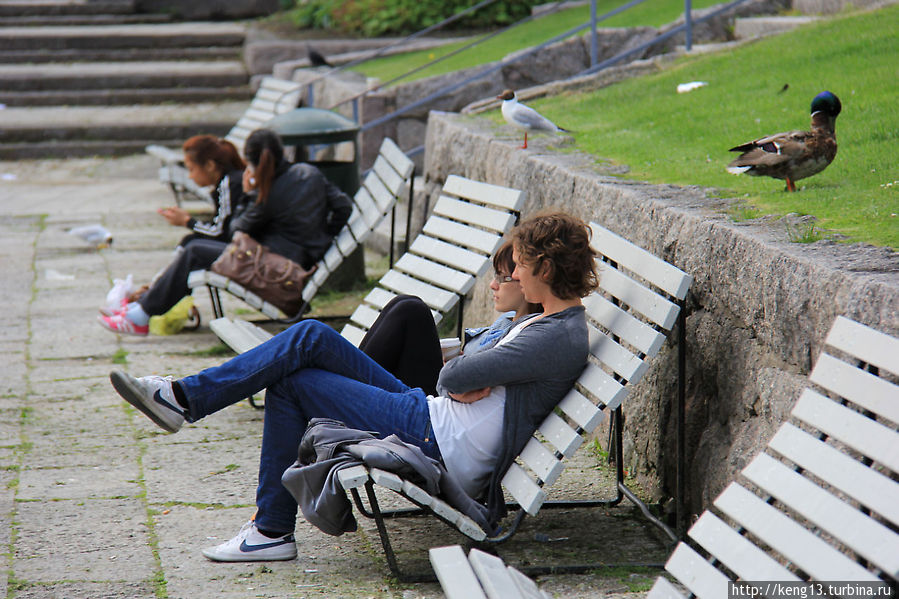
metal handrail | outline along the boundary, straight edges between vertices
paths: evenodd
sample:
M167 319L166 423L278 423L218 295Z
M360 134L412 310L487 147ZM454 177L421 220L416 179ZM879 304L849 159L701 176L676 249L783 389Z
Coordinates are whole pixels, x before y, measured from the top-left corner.
M554 13L560 10L570 0L557 0L551 8L537 15L530 15L504 28L490 33L448 53L418 66L387 81L365 90L331 105L328 109L333 109L349 102L357 100L368 93L384 88L394 83L441 62L483 43L528 22Z

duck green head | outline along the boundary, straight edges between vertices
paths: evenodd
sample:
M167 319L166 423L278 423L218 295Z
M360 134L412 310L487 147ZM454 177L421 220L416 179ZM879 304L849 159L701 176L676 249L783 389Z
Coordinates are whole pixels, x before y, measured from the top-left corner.
M821 111L832 118L836 118L841 111L841 103L837 96L828 91L823 91L814 98L811 104L811 114Z

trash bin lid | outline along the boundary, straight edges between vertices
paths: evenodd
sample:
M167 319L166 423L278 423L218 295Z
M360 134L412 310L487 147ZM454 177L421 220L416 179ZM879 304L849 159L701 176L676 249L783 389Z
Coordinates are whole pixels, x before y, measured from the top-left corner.
M301 145L331 143L355 140L359 129L358 123L336 112L319 108L301 107L275 117L268 122L265 126L278 133L285 145Z

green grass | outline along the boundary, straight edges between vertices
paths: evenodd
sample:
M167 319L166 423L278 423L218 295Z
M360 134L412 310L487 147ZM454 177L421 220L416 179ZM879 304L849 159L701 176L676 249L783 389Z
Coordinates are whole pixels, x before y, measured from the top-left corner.
M540 44L589 20L589 5L559 11L516 27L493 38L401 80L407 82L500 60L510 53ZM430 61L448 54L470 42L456 42L439 48L385 57L361 64L355 70L386 82ZM598 24L603 27L660 26L674 21L683 11L683 2L679 0L649 0ZM611 0L599 4L598 17L624 4L630 0ZM693 9L703 8L717 4L719 0L694 0Z
M532 106L563 127L576 131L575 147L604 160L631 167L626 178L714 187L720 197L743 197L748 205L737 210L736 219L759 216L752 208L766 214L810 214L819 219L815 226L847 235L851 239L899 249L899 159L899 111L896 106L899 75L899 6L894 5L875 12L841 17L713 55L686 57L659 74L633 79L593 92L561 95L532 102ZM736 155L727 151L730 147L761 136L791 129L808 129L810 100L824 88L840 96L844 109L835 123L839 148L835 161L824 172L799 182L800 192L785 194L783 181L768 178L730 175L724 168ZM710 85L686 94L676 94L676 84L695 80L707 81ZM789 90L777 93L787 82ZM497 110L491 116L501 123Z

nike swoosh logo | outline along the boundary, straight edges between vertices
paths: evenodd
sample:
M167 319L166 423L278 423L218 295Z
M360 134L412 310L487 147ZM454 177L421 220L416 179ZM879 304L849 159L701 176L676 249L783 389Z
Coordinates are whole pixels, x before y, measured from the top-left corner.
M292 538L288 539L284 539L274 542L255 545L248 545L245 539L242 543L238 549L242 552L252 552L274 547L289 543L294 542Z
M154 400L159 404L183 416L185 411L180 406L176 407L167 401L161 396L161 393L158 389L154 394Z

